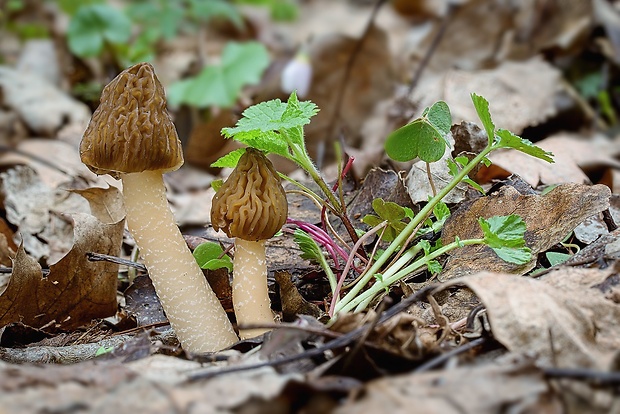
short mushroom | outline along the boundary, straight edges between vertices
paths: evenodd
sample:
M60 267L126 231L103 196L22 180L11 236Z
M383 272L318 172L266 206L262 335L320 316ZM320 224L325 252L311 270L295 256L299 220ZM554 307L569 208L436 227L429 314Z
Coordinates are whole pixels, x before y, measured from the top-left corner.
M140 63L123 71L103 89L99 106L93 115L80 144L81 159L95 174L109 174L122 180L128 227L138 245L158 296L174 331L185 350L192 353L217 351L229 346L237 341L237 337L227 316L186 244L169 208L165 192L163 173L178 169L183 163L182 147L174 126L167 111L164 91L150 64Z
M233 305L238 324L250 324L273 323L273 319L268 292L265 247L265 240L271 238L285 223L289 211L285 193L278 176L272 164L261 151L248 147L239 161L237 166L215 195L213 199L211 214L212 224L215 230L223 230L228 236L235 238L235 249L233 265ZM240 338L245 339L263 334L267 329L240 330Z

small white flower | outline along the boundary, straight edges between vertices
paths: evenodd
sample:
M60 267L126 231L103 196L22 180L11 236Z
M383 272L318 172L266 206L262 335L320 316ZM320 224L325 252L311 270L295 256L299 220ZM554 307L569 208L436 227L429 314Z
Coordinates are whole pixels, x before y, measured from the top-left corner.
M298 52L295 57L288 62L281 75L281 88L283 92L290 93L296 90L298 97L302 98L305 97L309 91L311 85L312 75L312 67L307 54L303 52Z

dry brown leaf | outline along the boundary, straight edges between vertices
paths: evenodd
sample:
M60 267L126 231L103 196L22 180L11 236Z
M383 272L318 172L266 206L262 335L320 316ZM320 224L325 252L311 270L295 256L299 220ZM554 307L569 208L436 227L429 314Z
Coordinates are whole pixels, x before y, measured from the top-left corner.
M548 249L565 238L576 226L587 218L608 208L611 195L609 188L602 185L563 184L544 195L521 195L512 187L504 186L497 192L464 205L452 215L445 225L442 234L442 241L446 244L452 242L456 236L465 239L482 237L482 231L478 223L478 217L489 218L493 216L518 215L525 221L527 228L525 235L526 244L532 251L532 262L521 266L502 261L489 247L480 245L468 246L452 251L440 277L445 280L485 270L499 272L524 273L533 268L536 262L536 255Z
M613 272L594 269L573 269L569 271L562 270L556 271L551 280L546 281L506 274L484 272L457 280L474 291L486 308L494 337L512 352L525 353L536 356L543 366L592 368L598 370L608 370L620 338L620 332L617 328L617 322L620 318L620 306L605 298L601 292L591 288L605 280Z
M526 362L513 363L509 361L502 364L487 364L475 367L463 367L426 373L392 376L372 381L365 385L364 391L356 401L349 401L334 412L340 414L403 413L411 412L451 414L492 414L501 412L522 413L528 412L545 413L559 413L559 401L549 402L550 390L541 372Z
M612 157L620 152L620 148L606 139L595 139L584 140L575 135L564 133L537 142L536 145L554 154L554 163L552 164L517 151L509 150L501 150L493 153L488 157L494 164L489 167L482 167L477 177L479 182L485 183L497 178L504 178L511 174L517 174L534 187L541 185L547 185L574 182L575 183L590 183L589 177L582 170L598 166L620 169L620 163Z
M54 321L56 327L64 329L74 329L94 319L113 315L116 311L116 289L118 265L106 262L90 262L86 257L87 251L111 255L118 255L122 240L124 225L124 216L116 206L121 203L122 197L118 189L112 187L105 190L98 189L82 191L87 194L94 214L76 213L72 215L74 239L72 249L55 264L51 266L48 277L42 277L41 266L20 247L13 262L13 274L5 290L0 296L0 326L13 322L22 322L34 327L41 327ZM112 218L118 219L115 223Z
M490 103L490 110L496 125L519 134L527 127L537 125L556 114L556 94L560 89L561 74L556 68L537 57L525 61L513 62L507 61L493 69L473 71L467 71L454 69L429 75L421 81L412 98L416 102L420 103L419 112L439 100L443 100L449 105L454 124L463 121L477 121L478 117L469 95L474 92L485 97Z

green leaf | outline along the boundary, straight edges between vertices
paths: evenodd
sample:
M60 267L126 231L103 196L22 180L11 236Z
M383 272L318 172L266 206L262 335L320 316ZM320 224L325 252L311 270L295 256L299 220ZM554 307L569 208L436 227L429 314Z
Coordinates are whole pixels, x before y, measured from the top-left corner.
M404 208L397 204L392 202L385 202L382 198L373 199L372 206L378 217L373 215L368 215L363 218L362 221L369 226L374 227L380 224L384 221L388 221L388 225L383 232L382 240L389 242L393 241L402 231L407 226L402 220L407 217L408 212Z
M168 93L169 102L173 105L186 104L197 107L202 108L212 105L220 107L229 107L233 105L238 97L242 87L246 85L257 84L269 63L269 58L266 48L259 42L249 42L243 43L229 42L224 49L220 64L206 67L195 77L180 81L170 86Z
M221 157L213 163L212 162L211 167L218 168L235 168L238 162L241 157L245 152L245 148L239 148Z
M568 260L571 256L570 254L557 252L548 252L545 254L551 266L555 266L563 263Z
M544 150L541 148L535 145L530 141L520 137L505 129L498 129L496 132L498 139L494 146L498 148L512 148L550 163L554 162L552 153Z
M443 222L451 215L450 211L448 207L445 203L440 201L436 205L433 209L433 213L436 219Z
M301 257L307 260L313 260L320 263L323 262L324 258L321 250L317 243L311 238L309 234L304 231L300 229L296 229L293 235L294 240L300 248L302 252Z
M484 190L479 184L472 180L467 176L461 181L468 184L482 194L486 194Z
M232 271L232 262L229 256L225 255L222 256L223 250L219 244L211 242L206 242L197 246L194 250L193 254L197 262L202 269L215 270L221 268L226 268L229 272Z
M394 160L404 162L412 160L418 157L422 160L429 163L439 160L443 156L447 143L444 135L449 134L451 123L451 117L449 109L445 102L439 101L424 111L422 116L411 123L400 128L390 134L387 138L385 145L385 149L388 155Z
M440 263L436 260L432 260L427 263L427 265L428 271L433 275L441 273L443 269Z
M471 98L477 113L480 119L487 134L488 138L489 145L491 145L495 138L495 126L491 118L488 101L485 98L474 93L472 93Z
M483 231L485 243L494 250L499 257L508 262L516 264L525 264L531 260L531 250L525 246L524 236L526 229L526 224L518 215L510 215L508 216L497 216L486 219L480 217L478 221Z
M70 22L67 34L68 38L68 44L71 52L80 57L91 57L99 55L102 52L105 42L112 44L122 44L129 40L131 33L131 22L127 16L121 11L111 6L103 4L94 4L81 7L73 17Z
M243 112L243 116L233 128L224 128L222 131L227 138L233 137L237 138L238 134L245 132L256 134L259 132L271 132L285 130L303 126L310 123L310 118L318 113L318 109L316 105L309 101L305 101L299 102L294 92L289 96L290 108L288 103L284 103L277 99L259 103L248 108Z
M431 245L429 241L427 240L421 240L418 244L418 245L424 252L425 256L429 254L431 250Z
M216 193L222 186L224 181L222 180L224 179L216 179L211 182L211 186Z

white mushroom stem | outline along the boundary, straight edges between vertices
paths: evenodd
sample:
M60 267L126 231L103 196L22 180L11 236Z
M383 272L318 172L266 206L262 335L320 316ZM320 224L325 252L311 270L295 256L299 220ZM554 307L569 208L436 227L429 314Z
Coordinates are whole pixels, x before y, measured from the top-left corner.
M233 304L238 324L270 324L274 321L268 293L267 272L264 241L248 241L236 237L233 266L234 270L232 288ZM252 329L240 330L240 338L245 339L258 336L271 329Z
M123 190L127 214L126 218L129 229L137 243L155 289L173 329L185 350L194 353L218 351L231 345L237 341L237 337L228 318L217 297L208 284L201 270L186 244L169 208L165 192L165 188L161 171L148 171L139 173L122 174Z

